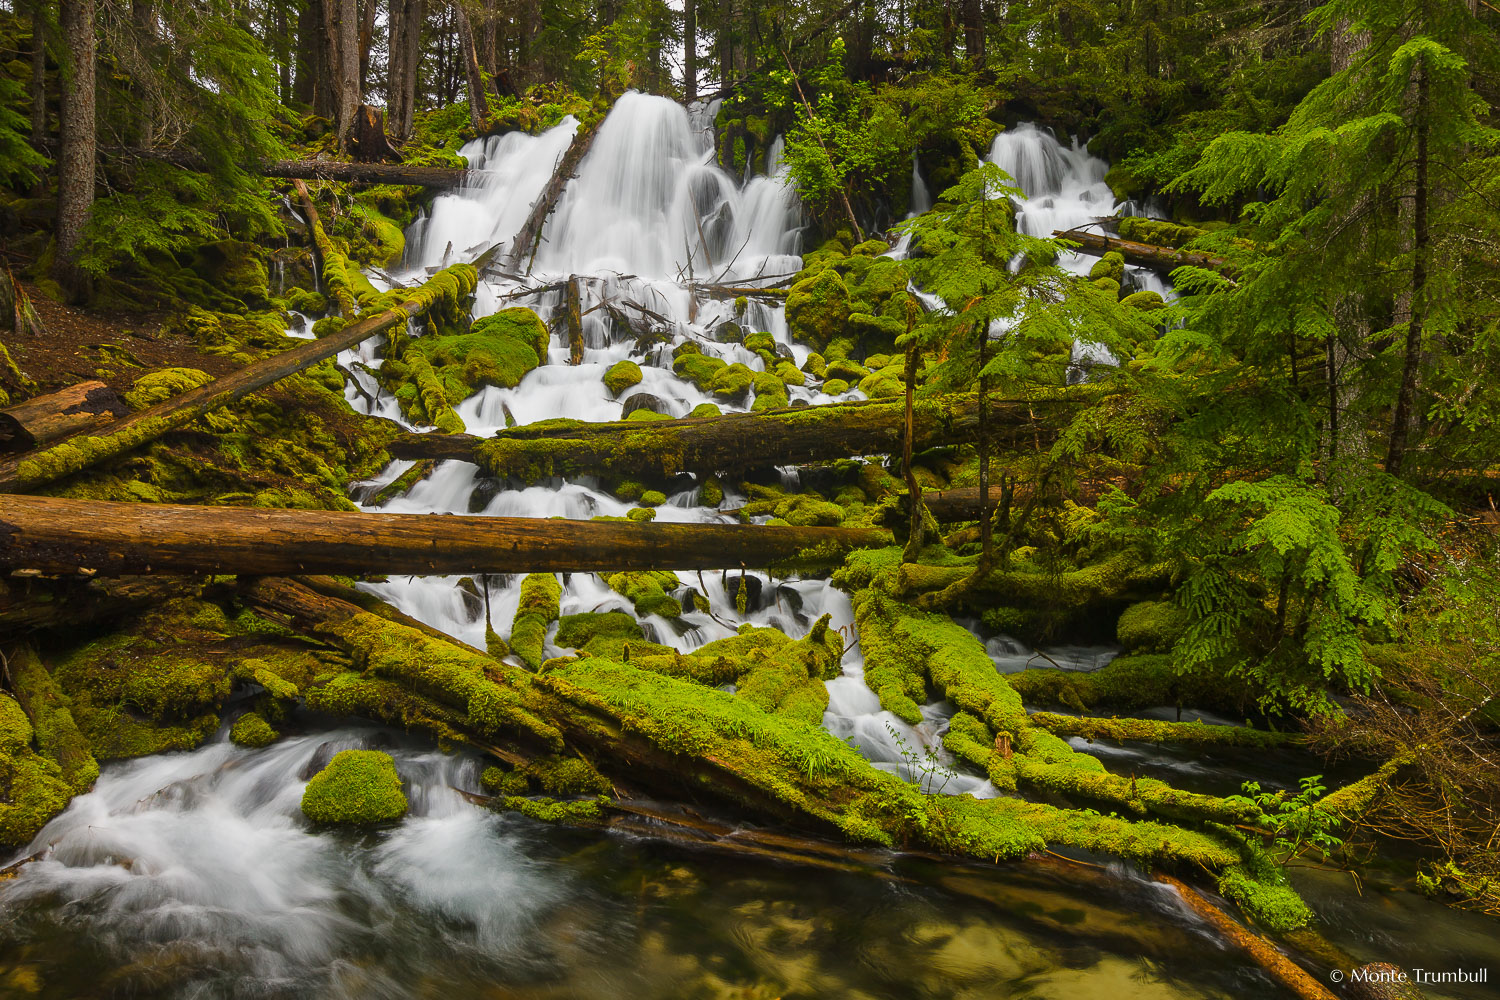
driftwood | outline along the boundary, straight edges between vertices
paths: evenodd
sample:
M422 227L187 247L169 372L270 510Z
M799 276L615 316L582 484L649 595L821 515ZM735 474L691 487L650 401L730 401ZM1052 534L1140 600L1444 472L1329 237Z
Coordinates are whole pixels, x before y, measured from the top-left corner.
M414 291L403 303L356 322L331 335L258 361L232 374L99 428L77 432L54 442L50 447L0 461L0 492L26 492L139 447L203 415L233 403L251 393L406 322L426 311L438 298L442 286L457 281L462 288L474 272L465 265L464 274L447 274ZM493 248L480 257L480 267L493 252Z
M288 575L305 573L350 575L581 572L658 569L707 569L788 564L821 565L838 562L852 548L885 545L886 533L867 529L619 522L124 503L43 497L0 496L0 570L109 576L159 573L174 574Z
M460 460L478 464L493 474L532 481L550 476L601 474L663 476L685 471L699 473L742 471L769 465L790 465L901 451L905 425L905 400L896 398L649 422L625 421L559 427L552 423L508 429L488 439L465 435L403 435L387 448L393 456L414 459ZM964 394L915 401L914 449L972 441L977 437L979 408L976 395ZM1023 402L991 400L992 439L1034 434L1038 425L1070 403L1066 400Z
M1180 266L1194 266L1218 272L1231 277L1237 273L1236 267L1225 258L1211 254L1179 250L1076 229L1067 231L1053 231L1053 237L1076 243L1075 252L1093 256L1101 256L1109 252L1119 252L1127 262L1168 273Z
M37 447L80 430L99 426L130 413L128 408L113 389L98 381L90 381L77 384L50 394L33 398L0 411L0 452L22 451Z
M559 161L549 181L514 240L506 258L506 267L512 269L518 267L522 259L530 259L545 223L563 192L567 183L574 175L597 133L598 124L580 130Z

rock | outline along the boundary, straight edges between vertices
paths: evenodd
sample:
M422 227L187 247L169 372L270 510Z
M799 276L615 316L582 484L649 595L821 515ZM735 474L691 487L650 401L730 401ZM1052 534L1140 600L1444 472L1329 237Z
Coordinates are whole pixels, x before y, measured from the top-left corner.
M760 610L766 606L763 602L764 583L758 576L737 574L729 577L726 586L729 597L737 609L741 607L740 588L744 587L745 597L741 614Z
M326 767L312 777L304 793L301 806L303 813L314 822L350 825L374 825L398 820L407 813L408 802L392 759L387 753L371 750L345 750L335 755Z
M641 383L643 379L642 371L637 364L628 360L621 360L610 367L606 372L603 379L605 385L612 395L617 397L626 390Z
M622 403L621 419L626 419L633 413L639 410L647 410L651 412L670 416L671 412L668 404L658 396L645 392L638 392L626 398Z
M851 312L849 291L842 278L831 267L793 285L787 297L786 316L792 335L803 342L819 347L825 346L844 326Z

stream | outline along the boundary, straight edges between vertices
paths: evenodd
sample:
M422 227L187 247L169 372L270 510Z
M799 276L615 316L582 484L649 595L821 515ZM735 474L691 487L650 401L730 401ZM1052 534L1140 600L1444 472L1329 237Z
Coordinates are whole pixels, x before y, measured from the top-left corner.
M1193 917L1171 891L1114 862L1083 883L1023 864L972 866L893 857L879 873L827 871L709 854L626 835L562 829L472 805L461 792L478 792L481 762L383 728L350 726L302 712L271 747L242 750L221 734L196 751L107 764L94 790L76 800L15 857L45 853L0 884L0 996L176 997L805 998L1166 998L1282 996L1281 988ZM714 334L723 322L765 332L800 366L810 349L790 340L782 307L696 294L697 283L775 284L800 270L802 212L773 147L769 173L739 180L713 164L711 104L689 111L665 99L629 93L615 105L553 216L527 276L491 274L476 291L474 317L525 304L551 323L563 294L528 290L584 275L584 363L569 366L569 346L554 335L549 360L512 389L487 388L455 407L473 435L552 418L616 420L633 395L676 417L706 402L743 410L671 374L671 347L691 339L706 353L762 370L759 356ZM879 766L945 794L997 795L989 781L954 767L938 743L954 707L929 703L915 728L882 710L868 687L848 596L821 579L681 573L715 610L641 618L647 638L687 651L733 634L745 621L800 637L825 613L849 645L823 724ZM536 137L518 133L474 141L462 150L473 168L464 187L440 196L410 231L400 282L516 235L577 126L570 120ZM1438 969L1500 965L1493 922L1338 874L1302 870L1295 877L1331 938L1361 960ZM1103 161L1026 124L998 136L989 154L1024 190L1017 225L1039 236L1116 212ZM505 490L466 463L448 462L381 511L579 518L623 514L632 507L588 477ZM406 820L365 833L312 828L298 808L307 779L338 749L372 746L392 753L412 803ZM1323 767L1306 756L1074 743L1121 773L1148 774L1221 795L1253 776L1274 788ZM484 647L485 614L455 577L401 577L364 587L409 614L459 639ZM1068 669L1097 670L1117 652L1109 646L1063 645L1036 651L970 623L1003 673L1050 661ZM684 475L655 514L659 521L732 523L746 498L731 491L714 507ZM362 385L345 390L352 407L401 422L397 405L364 370L380 366L374 342L339 357ZM561 613L634 609L594 574L565 575ZM605 300L659 323L660 342L640 351L597 306ZM505 637L519 600L520 575L488 578L490 624ZM603 385L604 370L625 358L640 362L645 380L616 399ZM353 494L362 503L411 466L398 461ZM1156 274L1130 267L1126 286L1172 293ZM1429 997L1479 998L1494 986L1428 988ZM792 386L792 403L863 398ZM730 587L749 586L748 610L738 614ZM1085 273L1093 259L1069 256L1064 265ZM1113 360L1074 354L1082 367ZM928 197L914 164L914 190Z

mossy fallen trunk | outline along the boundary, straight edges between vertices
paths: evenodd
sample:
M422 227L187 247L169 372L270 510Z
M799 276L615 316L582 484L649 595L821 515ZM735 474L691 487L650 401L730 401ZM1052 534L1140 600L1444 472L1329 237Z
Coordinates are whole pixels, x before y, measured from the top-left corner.
M1170 247L1138 242L1081 230L1053 231L1053 238L1066 240L1077 245L1074 252L1096 256L1101 256L1107 253L1120 253L1127 262L1168 273L1180 266L1193 266L1215 271L1230 277L1237 275L1237 269L1228 259L1212 254L1180 250Z
M705 473L742 471L770 465L802 464L872 454L889 454L901 451L905 422L904 401L900 398L766 410L713 417L602 423L553 420L502 431L488 440L464 435L406 435L391 444L392 456L415 459L458 460L476 463L491 474L533 481L552 476L604 475L661 477L683 472ZM973 394L919 398L914 405L915 449L974 441L978 433L979 403ZM1034 402L990 401L991 439L1003 440L1047 432L1072 405L1066 398Z
M392 329L444 302L456 306L458 300L473 294L478 275L475 265L457 264L440 273L419 288L388 293L363 318L326 337L258 361L234 373L99 428L74 433L45 448L0 462L0 491L15 493L33 490L134 449L263 388L373 337ZM489 257L482 255L479 266Z
M1301 734L1226 725L1208 725L1197 721L1186 723L1134 718L1109 718L1060 715L1048 712L1033 712L1030 717L1030 722L1057 735L1097 739L1130 740L1198 746L1228 746L1262 748L1272 748L1300 742Z
M80 430L105 424L128 413L129 409L114 390L99 381L86 381L0 410L0 452L23 451L37 447Z

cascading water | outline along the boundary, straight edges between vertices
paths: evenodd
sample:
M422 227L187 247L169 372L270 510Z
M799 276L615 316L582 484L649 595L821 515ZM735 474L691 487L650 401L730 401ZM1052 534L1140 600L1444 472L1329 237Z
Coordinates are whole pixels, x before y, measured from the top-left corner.
M223 735L197 751L107 765L94 791L78 798L22 854L43 854L0 885L0 951L0 987L48 996L305 997L507 996L515 997L1026 996L1211 997L1269 988L1256 971L1205 941L1168 893L1120 878L1086 901L1040 874L1012 868L970 886L982 903L923 887L922 872L898 870L901 882L697 857L660 846L545 827L470 805L479 762L423 748L381 729L326 729L326 721L305 713L288 722L289 735L263 751L234 748ZM475 317L523 303L550 322L562 305L559 292L537 290L569 276L582 278L586 310L605 302L657 326L658 346L642 348L597 308L586 317L584 363L572 367L564 345L513 389L486 388L457 407L473 434L550 418L617 419L630 396L647 394L674 416L705 402L742 410L750 401L715 398L670 373L670 346L691 339L706 352L762 370L760 357L713 334L727 320L770 334L800 364L808 348L790 341L781 307L753 301L742 308L702 292L703 282L770 283L798 271L800 210L773 148L769 174L740 183L712 163L707 110L631 93L617 102L561 201L527 275L488 275L475 296ZM849 597L823 581L705 573L686 579L715 609L642 620L649 638L687 650L732 634L745 622L800 636L825 612L848 641L843 676L830 681L825 727L852 742L878 766L945 793L997 794L984 778L950 772L937 744L953 706L930 703L916 728L883 711L867 685ZM572 119L536 137L516 133L472 142L463 151L473 167L463 188L440 197L410 233L403 281L516 235L576 129ZM1020 214L1026 232L1050 233L1112 210L1101 162L1024 126L1000 136L991 154L1029 194ZM359 835L314 829L298 810L307 777L344 746L378 746L393 753L413 810L397 827ZM623 514L630 506L588 477L502 491L467 464L448 462L383 510L574 518ZM464 641L483 646L486 614L453 578L396 578L369 588L407 613ZM1040 657L1078 670L1100 666L1113 652L1096 646L1030 650L1001 636L987 642L999 670L1020 670ZM373 344L342 356L351 406L398 421L402 414L367 371L381 364ZM745 498L731 495L714 508L685 480L656 511L659 521L729 521ZM632 610L630 602L590 573L565 577L561 611ZM519 601L519 577L489 578L489 622L504 635ZM641 360L644 380L621 401L603 386L604 369L627 356ZM830 401L817 390L792 387L793 400ZM379 478L387 484L410 465L398 461ZM743 586L749 601L741 614L731 591Z

